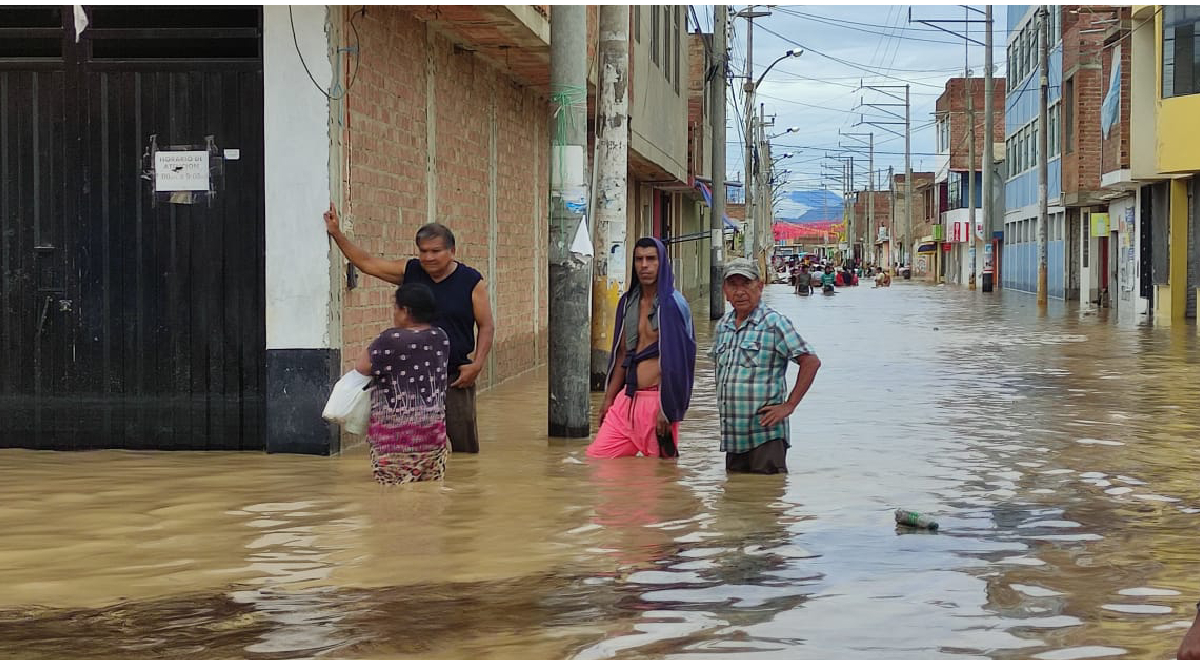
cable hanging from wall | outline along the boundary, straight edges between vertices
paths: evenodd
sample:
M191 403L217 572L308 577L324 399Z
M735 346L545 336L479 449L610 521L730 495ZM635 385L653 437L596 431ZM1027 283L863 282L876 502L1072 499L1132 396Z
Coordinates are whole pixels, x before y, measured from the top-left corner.
M349 20L349 25L354 33L355 45L346 47L340 46L336 49L336 53L348 53L354 56L354 67L346 87L342 89L339 81L334 81L332 88L328 91L317 82L306 62L299 46L294 20L293 7L288 5L289 18L295 51L303 68L317 90L329 101L340 101L346 97L355 83L360 66L361 52L361 41L359 33L354 21L357 16L365 16L365 5L353 14Z

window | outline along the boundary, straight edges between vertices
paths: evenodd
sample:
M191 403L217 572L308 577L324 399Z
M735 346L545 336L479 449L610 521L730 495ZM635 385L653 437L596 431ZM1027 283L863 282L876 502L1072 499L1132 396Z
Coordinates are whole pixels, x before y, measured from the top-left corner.
M1030 124L1030 167L1038 167L1038 159L1042 154L1042 150L1038 149L1040 145L1038 143L1038 124Z
M1074 112L1075 84L1074 77L1066 79L1063 83L1062 98L1063 117L1062 117L1064 137L1064 149L1066 153L1073 153L1075 133L1074 128Z
M661 39L660 32L660 7L656 5L650 5L651 17L650 52L652 62L656 64L660 63L659 50L659 43Z
M1020 45L1020 58L1018 70L1018 79L1023 79L1029 70L1030 40L1030 34L1028 26L1021 31L1018 37Z
M1007 48L1007 65L1006 69L1007 83L1007 88L1011 91L1014 87L1015 74L1014 59L1014 43L1009 44Z
M634 38L637 43L641 43L641 5L634 5L633 9L634 15Z
M58 59L62 57L62 22L61 7L15 7L9 6L0 11L0 28L14 29L13 36L7 36L0 41L0 59Z
M670 6L663 6L662 9L662 69L668 81L670 81L672 68L671 53L672 42L671 37L671 27L672 23Z
M681 6L677 5L674 8L674 24L673 28L674 38L674 50L675 54L674 67L674 90L678 95L680 91L680 62L683 55L680 42L682 29L681 22L682 11Z
M1051 131L1049 135L1052 141L1050 148L1050 157L1055 157L1061 154L1062 139L1061 112L1061 104L1055 104L1050 110L1050 118L1051 116L1050 127Z
M938 153L943 153L949 151L949 116L944 114L937 119L937 131L936 135L937 149Z
M1026 140L1026 131L1023 127L1017 134L1016 143L1017 154L1016 155L1016 172L1024 172L1027 167Z
M1162 97L1167 98L1200 93L1200 43L1200 6L1175 6L1163 6L1163 55L1162 74L1163 84Z

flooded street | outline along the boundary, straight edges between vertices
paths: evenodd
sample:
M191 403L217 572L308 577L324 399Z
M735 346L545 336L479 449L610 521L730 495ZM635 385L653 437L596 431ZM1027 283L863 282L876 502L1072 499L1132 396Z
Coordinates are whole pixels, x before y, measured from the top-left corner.
M582 441L546 441L544 373L520 378L480 397L482 454L453 456L446 482L382 490L371 478L368 457L360 448L335 458L218 453L0 451L0 585L0 648L5 658L478 658L778 658L851 659L1172 657L1197 601L1200 383L1195 327L1136 329L1056 303L1040 316L1033 297L901 284L885 290L855 289L830 297L795 298L785 286L770 287L764 301L790 316L824 361L813 390L796 411L787 476L726 475L718 445L711 363L702 355L678 463L647 459L589 462ZM896 506L933 513L943 531L902 533L892 523ZM705 319L697 327L706 349L711 326Z

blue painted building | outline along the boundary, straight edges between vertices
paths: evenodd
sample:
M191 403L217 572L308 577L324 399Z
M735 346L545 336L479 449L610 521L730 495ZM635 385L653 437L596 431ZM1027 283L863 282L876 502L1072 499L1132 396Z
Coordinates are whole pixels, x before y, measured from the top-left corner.
M1000 258L1001 284L1006 289L1035 293L1037 288L1038 158L1039 75L1038 6L1014 5L1007 7L1007 81L1005 119L1006 168L1004 230L1004 241ZM1049 61L1048 164L1048 296L1062 300L1067 294L1066 231L1061 195L1062 68L1061 6L1052 6L1049 17L1050 51Z

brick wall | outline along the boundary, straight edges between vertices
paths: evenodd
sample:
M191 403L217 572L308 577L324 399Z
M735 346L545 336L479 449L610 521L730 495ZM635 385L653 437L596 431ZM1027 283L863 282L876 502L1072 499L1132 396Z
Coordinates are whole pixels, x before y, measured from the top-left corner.
M871 195L869 191L860 191L855 195L854 208L855 230L858 240L873 243L875 238L867 239L867 233L869 217L870 199ZM874 202L875 210L875 228L889 226L892 212L892 194L886 189L876 189Z
M1103 84L1101 100L1107 92L1113 67L1118 64L1117 56L1119 52L1120 80L1120 103L1118 121L1107 135L1101 134L1101 147L1102 153L1101 174L1130 168L1130 134L1131 100L1130 77L1132 48L1128 39L1123 38L1129 34L1129 30L1121 30L1111 32L1101 53L1102 67L1101 79ZM1129 8L1120 8L1120 19L1129 21Z
M912 191L915 204L912 211L912 228L913 240L918 240L930 232L929 228L930 220L926 215L925 205L926 189L934 185L935 173L931 172L913 172L913 182ZM882 225L889 228L889 235L894 239L905 233L908 214L906 196L905 177L904 173L894 174L894 181L893 185L895 192L894 210L895 226L892 226L891 217L888 218L888 222Z
M936 112L940 116L948 112L950 124L950 170L966 171L969 165L967 136L969 127L966 94L968 79L954 78L947 81L944 92L936 102ZM985 113L986 108L983 78L970 78L970 85L975 121L976 170L982 168L984 143ZM1005 134L1005 98L1006 82L1004 78L993 78L993 99L994 115L993 119L994 139L995 143L1003 143Z
M543 214L548 193L548 103L533 90L522 87L472 53L431 31L403 7L381 7L356 20L362 49L361 67L347 103L347 232L352 241L372 254L401 261L415 256L414 232L431 219L444 223L456 233L458 259L482 272L492 298L497 327L491 363L480 382L485 388L544 362L546 321L545 248L549 236ZM362 348L390 324L393 286L363 275L357 288L345 294L343 318L343 355L347 369ZM428 190L435 189L434 218L428 217ZM431 185L425 161L431 152L434 177ZM429 67L433 72L431 105L427 87Z
M1073 80L1074 99L1064 99L1064 103L1072 103L1074 141L1069 150L1064 143L1062 162L1062 193L1069 195L1099 190L1100 184L1100 166L1101 152L1100 109L1107 80L1103 76L1100 56L1106 24L1099 22L1110 20L1113 16L1112 12L1096 11L1063 11L1063 80Z

